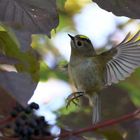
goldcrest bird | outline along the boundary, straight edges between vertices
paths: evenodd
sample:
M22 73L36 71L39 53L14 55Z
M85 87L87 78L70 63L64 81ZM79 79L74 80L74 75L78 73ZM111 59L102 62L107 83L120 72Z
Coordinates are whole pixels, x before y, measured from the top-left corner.
M73 93L68 97L68 101L69 103L75 99L76 98L83 95L89 96L89 98L93 100L93 123L95 123L99 122L100 118L100 104L99 91L108 86L109 86L114 83L118 83L121 80L123 80L131 74L134 70L135 69L140 66L140 39L138 39L139 35L140 35L140 31L138 31L130 40L130 33L127 34L123 41L119 44L113 47L108 51L104 52L100 54L97 54L89 38L83 35L78 35L74 36L74 37L69 34L68 34L71 39L71 54L70 61L68 65L68 73L74 84L77 89L77 92Z

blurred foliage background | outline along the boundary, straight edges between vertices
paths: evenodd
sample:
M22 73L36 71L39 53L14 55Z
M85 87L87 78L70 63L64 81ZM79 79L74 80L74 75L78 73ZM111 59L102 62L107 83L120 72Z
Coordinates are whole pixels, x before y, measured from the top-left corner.
M59 14L59 25L54 32L52 31L52 39L42 36L33 36L33 40L32 44L34 48L38 51L41 57L40 81L45 82L49 82L50 79L57 80L62 80L66 83L70 85L70 90L66 90L66 95L55 92L52 100L56 101L57 93L60 99L60 96L64 96L63 100L64 99L73 91L73 87L70 83L69 79L66 72L63 72L57 68L59 68L68 63L70 55L70 40L66 33L69 33L73 35L78 34L83 34L89 36L92 41L98 53L107 50L112 46L120 42L125 36L129 32L133 34L137 32L140 28L140 21L123 17L117 17L111 13L105 11L99 8L96 4L89 0L58 0L57 3ZM131 76L124 81L120 82L118 85L114 85L106 89L101 92L102 98L102 120L111 119L130 112L134 110L140 106L140 68L138 68ZM56 109L52 109L58 117L57 122L58 126L69 130L84 127L91 124L92 116L92 108L88 106L88 100L82 97L81 102L81 106L77 107L72 104L67 110L64 104ZM131 121L122 124L95 132L85 134L84 138L89 140L96 139L122 140L123 139L137 140L140 136L139 121ZM49 104L48 100L45 105L47 109L50 103ZM55 87L54 83L51 88ZM50 92L46 88L46 92ZM64 85L60 86L61 89ZM51 103L51 107L53 106Z
M93 43L94 44L98 44L94 47L99 51L103 51L111 46L120 42L130 30L133 34L140 29L140 21L127 18L119 17L115 18L115 16L102 10L98 6L98 10L106 14L106 16L110 16L110 18L106 17L106 20L110 21L103 21L102 19L104 15L100 14L100 12L98 17L94 16L89 17L92 13L96 12L97 5L89 0L58 0L57 3L59 14L59 25L56 30L52 32L52 39L42 36L33 36L33 40L32 44L34 48L38 51L42 59L41 62L40 77L40 81L46 82L53 78L54 79L64 80L66 83L71 84L67 76L67 73L60 71L57 68L62 66L68 63L70 54L70 40L67 35L67 33L76 34L83 33L81 34L89 35ZM132 111L139 107L140 103L140 69L137 69L131 76L124 81L120 82L120 84L110 87L102 91L102 120L114 118ZM92 108L89 107L87 99L82 99L80 107L75 107L73 104L66 110L65 105L58 110L53 109L57 112L58 119L57 123L62 127L66 129L72 129L84 127L91 124L92 112ZM107 138L111 140L130 139L138 139L140 135L138 125L140 122L131 121L114 127L99 131L98 133L91 133L84 135L87 139L94 139L93 136L97 139ZM91 34L88 27L87 22L91 24L90 28L94 35L90 35ZM113 22L113 26L106 27L108 22ZM84 22L85 25L81 26L80 22ZM55 93L53 101L58 94ZM93 32L96 27L98 31ZM84 10L89 12L84 14ZM49 103L45 103L47 108ZM79 16L85 16L83 19ZM100 28L104 30L101 33ZM67 89L67 95L70 94L68 91ZM113 29L106 30L111 27ZM100 39L96 42L96 38ZM133 133L131 128L133 125ZM83 21L87 19L89 21ZM53 87L56 85L52 85L52 89ZM73 89L71 85L69 86ZM59 97L61 96L59 93ZM96 23L101 22L103 23ZM79 28L86 28L82 29ZM46 88L47 93L48 92Z
M64 56L63 52L64 50L66 55L70 55L70 39L68 39L67 33L78 34L79 32L78 27L76 26L80 26L75 21L75 15L76 17L78 13L82 15L82 10L90 5L92 5L93 10L96 6L89 0L58 0L57 3L59 15L59 21L60 19L59 25L54 32L54 30L53 29L51 39L43 35L33 35L32 38L32 45L39 53L42 59L41 60L40 81L47 81L48 79L53 77L56 78L69 82L67 77L67 73L61 71L61 69L59 72L58 66L62 66L68 63L69 59L70 56ZM118 16L118 24L116 21L115 30L111 31L109 30L107 34L109 34L108 37L102 35L102 34L99 36L103 37L103 40L106 39L106 41L103 45L93 46L98 50L96 51L101 51L101 52L108 48L112 45L119 43L125 36L128 31L132 32L132 35L139 30L140 25L140 21L139 20L127 19L122 20L120 16L120 22ZM139 89L140 83L139 79L140 75L140 69L137 69L132 75L131 77L122 82L118 85L117 86L124 89L128 91L130 97L135 105L140 105L140 98ZM92 42L96 41L96 38L91 38ZM92 19L90 20L96 20L97 17L91 17ZM99 26L98 26L97 28L103 28ZM86 31L85 34L89 34ZM55 40L59 40L61 42L59 42ZM86 26L86 20L85 22L85 26ZM91 11L89 12L93 12L95 11ZM97 18L101 18L103 17L99 17ZM100 41L102 42L102 38ZM95 25L90 25L93 26ZM79 31L82 32L84 31ZM60 46L63 45L65 46Z

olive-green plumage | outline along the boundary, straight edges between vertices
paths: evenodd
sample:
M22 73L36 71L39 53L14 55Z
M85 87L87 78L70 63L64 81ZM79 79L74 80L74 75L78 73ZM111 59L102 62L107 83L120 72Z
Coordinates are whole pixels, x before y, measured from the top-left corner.
M121 43L116 46L114 46L111 50L104 52L100 54L96 54L96 53L92 44L90 40L85 36L81 35L77 35L74 37L70 35L69 35L71 39L71 54L70 61L68 65L68 71L71 79L73 80L74 84L78 91L82 92L90 97L93 96L93 101L94 106L93 115L93 119L94 123L98 122L100 118L99 111L99 102L98 95L99 91L113 83L118 83L119 81L124 79L130 75L134 70L136 68L140 66L140 40L138 40L138 39L140 32L139 30L136 35L129 39L130 35L130 32Z

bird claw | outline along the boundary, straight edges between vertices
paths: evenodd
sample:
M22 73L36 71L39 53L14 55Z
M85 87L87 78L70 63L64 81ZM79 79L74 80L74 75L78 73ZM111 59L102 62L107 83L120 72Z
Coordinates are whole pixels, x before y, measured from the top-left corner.
M84 95L84 92L75 92L71 94L67 97L67 103L66 107L67 109L71 102L73 102L76 106L80 106L79 105L77 102L79 101L79 97L80 97ZM76 101L75 102L75 100L76 100Z

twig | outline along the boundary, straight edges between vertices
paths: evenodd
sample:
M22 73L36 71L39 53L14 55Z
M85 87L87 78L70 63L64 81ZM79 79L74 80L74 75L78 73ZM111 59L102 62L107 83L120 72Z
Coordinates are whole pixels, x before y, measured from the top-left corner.
M0 120L0 126L3 125L5 125L15 119L14 117L9 116L4 119Z
M118 118L109 120L102 122L99 123L95 125L92 125L88 127L77 130L70 132L63 133L56 137L52 136L45 137L41 138L35 138L33 137L34 140L51 140L55 138L63 138L71 136L76 135L87 132L93 131L98 129L101 128L107 127L118 124L122 122L127 121L131 119L135 119L138 118L136 119L140 118L140 109L137 109L137 110L133 112L122 116ZM0 125L5 123L3 122L7 122L6 123L10 121L11 120L13 119L9 117L9 118L6 119L2 121L0 121ZM17 138L10 138L7 140L17 140Z
M63 133L58 136L60 139L60 137L62 138L74 135L76 135L87 132L95 130L101 128L107 127L118 124L119 123L126 121L130 119L135 119L139 117L137 117L140 113L140 109L137 109L137 110L133 112L128 114L115 119L109 120L99 123L95 125L92 125L88 127L77 130L71 132ZM47 137L50 139L52 139L52 137Z

